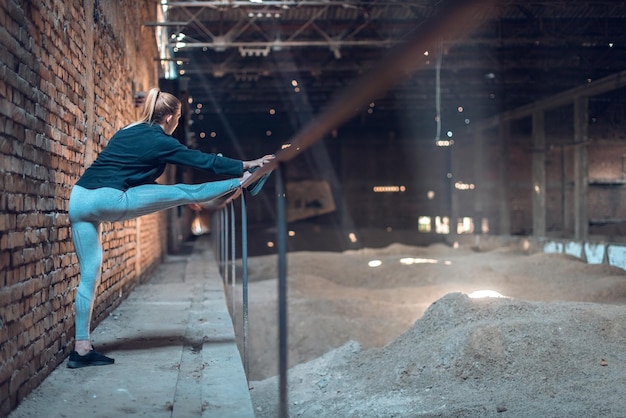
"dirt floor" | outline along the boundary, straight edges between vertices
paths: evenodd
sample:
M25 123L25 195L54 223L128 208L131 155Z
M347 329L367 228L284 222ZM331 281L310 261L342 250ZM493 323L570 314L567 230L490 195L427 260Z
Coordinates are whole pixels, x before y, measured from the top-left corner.
M425 248L395 244L383 249L353 250L341 253L319 252L295 252L288 255L289 323L289 377L288 402L290 417L626 417L626 271L606 265L590 265L570 256L525 251L516 246L480 251L437 244ZM262 256L249 259L250 387L257 417L277 417L279 408L276 294L277 288L276 256ZM506 298L469 298L472 291L495 290Z

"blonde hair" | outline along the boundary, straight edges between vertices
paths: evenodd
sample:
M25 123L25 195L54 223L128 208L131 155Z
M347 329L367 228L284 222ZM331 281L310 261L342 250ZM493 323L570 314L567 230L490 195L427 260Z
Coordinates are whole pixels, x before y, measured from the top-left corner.
M181 102L173 95L169 93L162 92L157 88L152 88L148 93L145 100L141 114L137 123L161 123L167 115L175 115L181 106Z

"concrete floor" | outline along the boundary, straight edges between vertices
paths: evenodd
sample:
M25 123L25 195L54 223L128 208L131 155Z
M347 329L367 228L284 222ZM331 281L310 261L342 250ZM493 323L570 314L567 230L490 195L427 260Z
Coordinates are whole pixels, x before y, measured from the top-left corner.
M223 283L207 238L195 240L192 253L188 256L168 257L147 283L138 286L119 307L92 332L92 341L97 350L115 358L115 365L77 369L67 369L67 360L54 370L49 377L10 414L10 418L35 417L114 417L127 416L174 417L253 417L254 413L240 354L237 349L232 321L226 305Z

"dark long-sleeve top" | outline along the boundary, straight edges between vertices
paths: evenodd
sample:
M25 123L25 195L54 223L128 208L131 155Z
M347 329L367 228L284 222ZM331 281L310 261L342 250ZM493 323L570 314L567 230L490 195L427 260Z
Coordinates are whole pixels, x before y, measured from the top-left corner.
M190 149L171 136L166 134L158 124L139 123L120 130L113 135L108 144L82 176L76 184L87 189L94 189L102 187L110 187L124 191L135 186L153 183L164 171L168 163L208 170L220 175L239 177L243 175L243 161L202 152L198 150Z

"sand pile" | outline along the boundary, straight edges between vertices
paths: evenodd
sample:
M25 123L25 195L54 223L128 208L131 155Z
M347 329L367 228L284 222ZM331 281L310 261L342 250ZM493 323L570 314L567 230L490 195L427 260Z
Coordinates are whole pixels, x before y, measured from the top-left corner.
M418 248L395 245L385 249L332 253L291 253L289 263L290 306L290 354L289 399L290 417L437 417L461 416L626 417L626 277L623 271L607 266L590 266L570 257L524 253L511 248L482 253L440 246ZM258 417L276 417L278 409L278 379L262 375L276 374L275 299L274 258L258 258L249 263L257 282L251 283L251 358L255 376L251 392ZM488 288L507 294L507 298L470 299L465 293ZM378 268L366 266L373 258L382 262Z
M433 304L421 319L405 333L384 348L361 350L357 343L350 343L311 362L294 367L290 372L289 398L291 416L316 417L327 416L360 417L425 416L487 416L550 417L623 417L626 412L626 307L573 302L551 303L501 299L472 299L460 293L447 295ZM252 383L252 394L259 417L277 416L277 378Z

